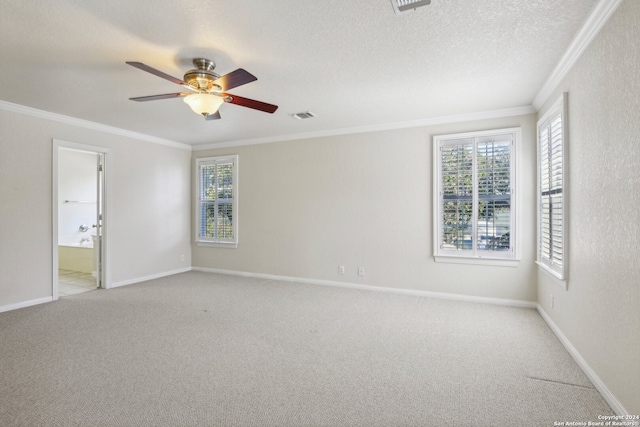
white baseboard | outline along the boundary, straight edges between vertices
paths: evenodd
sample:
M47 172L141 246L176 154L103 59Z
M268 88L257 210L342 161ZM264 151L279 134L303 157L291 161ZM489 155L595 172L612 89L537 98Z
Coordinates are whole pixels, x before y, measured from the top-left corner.
M146 281L191 271L191 267L187 267L180 269L174 270L156 274L148 276L131 279L114 283L109 286L109 289ZM46 297L3 306L0 306L0 313L14 310L31 306L51 302L55 300L52 296Z
M110 284L108 289L129 285L142 282L160 278L191 271L193 269L190 267L183 268L169 271L147 276L135 278L113 283Z
M395 294L419 296L451 300L490 304L526 308L536 308L536 303L528 301L472 296L416 290L382 287L360 284L303 278L237 271L211 268L192 267L193 271L207 272L265 279L269 280L293 282L316 285L328 286L371 291L391 293Z
M540 305L537 305L536 309L547 324L561 342L578 365L593 384L616 414L621 416L630 415L623 406L588 364L576 349Z
M3 306L0 306L0 313L3 312L10 311L18 309L36 305L46 303L53 301L53 298L51 296L22 302Z

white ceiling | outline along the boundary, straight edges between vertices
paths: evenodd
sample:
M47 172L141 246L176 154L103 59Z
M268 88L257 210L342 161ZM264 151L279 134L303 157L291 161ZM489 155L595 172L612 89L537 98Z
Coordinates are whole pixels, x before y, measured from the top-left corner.
M396 16L389 0L236 0L232 1L192 0L59 0L37 1L5 0L0 3L0 100L186 144L202 146L314 135L401 124L405 122L529 106L591 12L597 0L434 0L435 4ZM178 98L137 104L127 98L182 91L181 87L125 64L136 60L181 79L195 57L213 58L221 75L242 67L258 77L257 81L229 90L232 94L280 105L273 115L229 104L220 107L221 120L205 121ZM310 110L318 117L296 121L289 114Z

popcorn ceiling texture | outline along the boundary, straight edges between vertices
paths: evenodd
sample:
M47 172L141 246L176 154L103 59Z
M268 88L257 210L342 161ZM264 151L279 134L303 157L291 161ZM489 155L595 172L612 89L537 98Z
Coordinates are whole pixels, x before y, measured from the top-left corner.
M640 345L640 290L638 283L640 268L638 261L640 234L640 149L638 145L640 100L640 51L637 44L640 39L640 1L628 0L622 3L598 36L550 98L549 103L554 101L563 90L568 92L569 147L569 273L568 291L562 291L544 276L540 276L539 301L590 366L629 413L640 414L640 367L638 356ZM555 295L555 309L546 306L551 292Z
M369 126L529 106L597 1L593 0L446 0L397 16L388 0L261 1L199 2L156 0L150 9L148 2L104 1L90 0L40 4L36 2L0 2L0 100L106 124L180 142L204 144ZM274 116L223 104L220 122L207 123L188 109L179 99L136 104L126 98L179 91L179 87L125 65L123 61L141 61L179 78L192 67L191 58L198 56L211 57L217 64L216 72L226 73L241 66L256 75L259 80L231 92L282 106ZM308 110L318 113L318 118L300 123L291 120L287 114Z

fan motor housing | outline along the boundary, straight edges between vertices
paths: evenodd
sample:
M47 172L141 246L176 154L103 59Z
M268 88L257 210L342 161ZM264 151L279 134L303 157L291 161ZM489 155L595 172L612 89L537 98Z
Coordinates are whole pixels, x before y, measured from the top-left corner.
M212 72L216 65L213 61L203 58L195 58L192 63L198 68L187 71L184 76L183 80L197 91L212 92L219 92L223 89L221 87L213 82L221 77L216 72Z

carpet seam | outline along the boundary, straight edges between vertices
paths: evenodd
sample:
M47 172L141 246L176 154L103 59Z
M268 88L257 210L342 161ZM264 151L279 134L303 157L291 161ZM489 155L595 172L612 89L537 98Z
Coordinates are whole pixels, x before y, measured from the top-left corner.
M588 386L577 384L554 380L546 379L537 377L527 376L527 378L533 380L546 382L563 385L588 389L593 390L596 388L592 386Z

